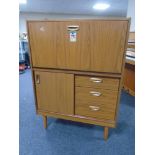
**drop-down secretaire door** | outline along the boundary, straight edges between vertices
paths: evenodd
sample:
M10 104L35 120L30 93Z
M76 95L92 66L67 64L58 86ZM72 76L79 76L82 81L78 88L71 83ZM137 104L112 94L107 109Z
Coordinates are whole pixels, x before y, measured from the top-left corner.
M50 68L63 69L77 70L86 71L105 72L114 73L121 73L125 48L125 43L127 38L128 30L128 20L74 20L70 21L56 21L28 22L29 34L30 45L32 58L32 62L34 67Z

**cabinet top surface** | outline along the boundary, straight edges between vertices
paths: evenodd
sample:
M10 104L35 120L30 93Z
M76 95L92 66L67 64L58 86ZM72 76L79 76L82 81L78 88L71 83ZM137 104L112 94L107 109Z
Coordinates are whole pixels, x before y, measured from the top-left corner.
M130 21L131 19L132 18L120 17L115 18L117 17L105 17L103 18L80 18L76 19L74 18L64 19L58 18L60 19L46 19L42 20L44 19L40 20L35 19L37 20L33 19L35 20L27 20L27 22L45 22L60 21L93 21L91 20L98 21L96 20L103 21L101 20L106 21L108 20L109 22L110 20L113 21Z

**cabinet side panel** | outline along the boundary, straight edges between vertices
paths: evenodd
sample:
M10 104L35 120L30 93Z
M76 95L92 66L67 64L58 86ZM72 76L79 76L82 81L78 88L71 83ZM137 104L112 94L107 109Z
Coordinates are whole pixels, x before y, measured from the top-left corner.
M119 88L117 102L116 110L115 115L115 123L117 120L118 115L120 100L121 95L123 80L123 78L125 66L125 62L126 52L128 41L129 36L130 24L131 20L129 20L127 25L127 29L125 37L124 51L122 59L121 74L120 83L119 84Z

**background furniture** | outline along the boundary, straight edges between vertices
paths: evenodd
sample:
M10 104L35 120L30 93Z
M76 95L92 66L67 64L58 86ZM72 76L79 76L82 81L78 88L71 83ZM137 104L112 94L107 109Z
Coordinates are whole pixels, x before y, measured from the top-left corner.
M30 66L29 50L28 45L28 40L24 39L20 37L19 42L19 73L24 73L25 69L29 68Z
M129 34L129 38L128 43L126 54L125 68L124 70L123 85L123 89L129 93L130 95L135 96L135 34L134 32L130 32Z
M125 60L125 52L128 39L128 35L130 20L126 18L122 18L118 19L100 19L70 20L48 21L28 21L27 24L31 59L33 82L36 104L36 108L37 114L43 115L44 127L47 128L47 116L93 124L100 125L105 127L104 134L104 139L107 139L108 135L108 127L116 127L116 122L118 111L119 102L122 85L122 76Z

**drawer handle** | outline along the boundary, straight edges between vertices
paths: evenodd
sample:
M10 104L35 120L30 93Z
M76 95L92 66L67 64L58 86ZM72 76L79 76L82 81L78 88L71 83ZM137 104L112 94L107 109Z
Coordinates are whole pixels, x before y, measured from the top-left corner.
M90 81L96 83L102 83L103 80L99 78L93 78L95 77L91 78L90 77Z
M36 78L36 83L39 84L40 84L40 77L37 73Z
M78 31L79 30L79 26L77 25L70 25L68 26L67 27L68 31Z
M97 97L101 96L102 93L94 91L90 91L90 94L94 96L98 96Z
M95 106L89 106L89 108L93 111L98 111L100 108L101 107Z

